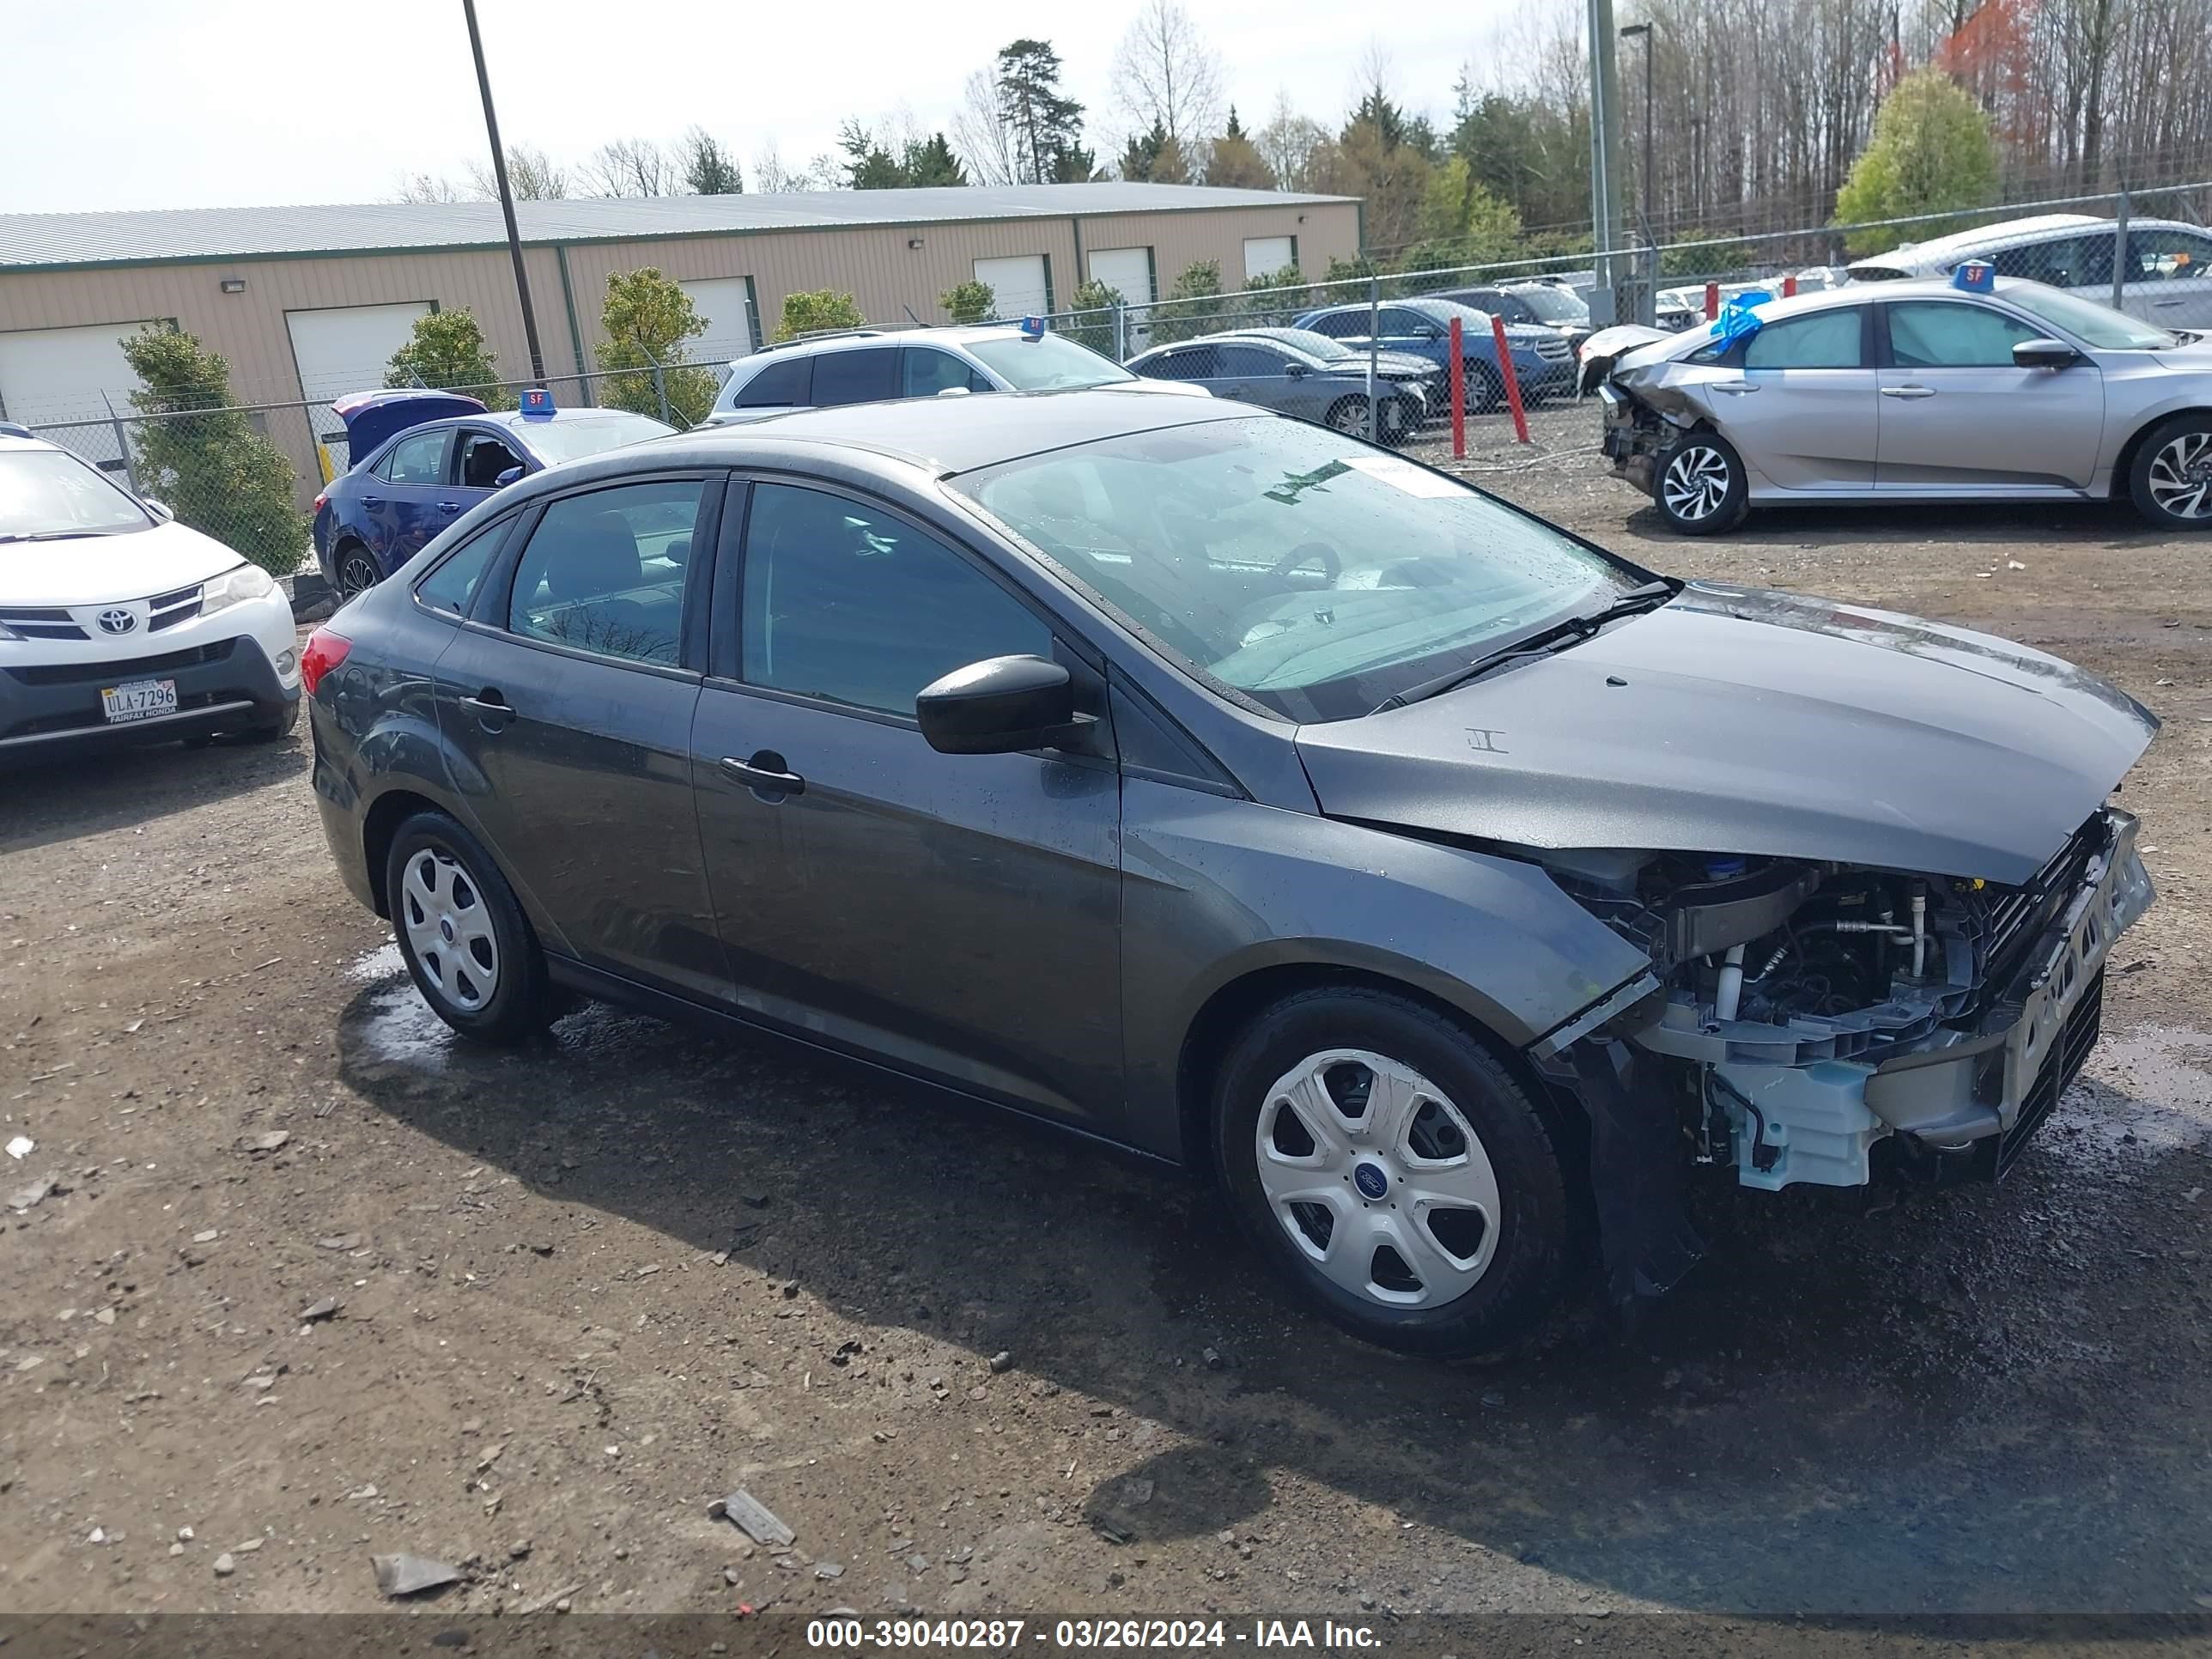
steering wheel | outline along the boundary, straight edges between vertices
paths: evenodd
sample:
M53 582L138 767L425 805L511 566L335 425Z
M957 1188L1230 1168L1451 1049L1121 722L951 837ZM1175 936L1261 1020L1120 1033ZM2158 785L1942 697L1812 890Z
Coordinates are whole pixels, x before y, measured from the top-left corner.
M1271 579L1281 580L1310 560L1321 560L1328 585L1334 586L1341 572L1342 562L1337 551L1325 543L1316 541L1301 544L1274 564L1269 573Z

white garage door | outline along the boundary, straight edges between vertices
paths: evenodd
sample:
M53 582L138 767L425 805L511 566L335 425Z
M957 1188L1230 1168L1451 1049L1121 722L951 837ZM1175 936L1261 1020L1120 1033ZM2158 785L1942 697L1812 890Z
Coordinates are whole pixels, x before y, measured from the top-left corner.
M994 292L995 313L1000 318L1011 320L1046 313L1050 307L1047 257L1040 254L974 260L973 266L975 279L989 286Z
M1296 264L1296 244L1294 236L1244 239L1243 245L1245 278L1249 280L1260 276L1271 276Z
M750 279L742 276L684 281L678 285L691 300L707 330L705 334L686 343L687 353L696 361L723 363L756 350L759 336L754 322Z
M107 418L111 398L117 411L129 416L128 392L140 385L123 355L120 339L138 331L140 323L125 322L96 326L0 332L0 408L8 420L30 424Z
M1152 251L1146 247L1093 250L1089 256L1091 278L1118 292L1125 302L1133 306L1148 305L1154 300Z
M303 397L310 405L310 417L318 434L343 433L343 424L326 407L332 399L346 392L382 387L392 356L410 339L414 321L433 309L428 301L287 312L286 320Z

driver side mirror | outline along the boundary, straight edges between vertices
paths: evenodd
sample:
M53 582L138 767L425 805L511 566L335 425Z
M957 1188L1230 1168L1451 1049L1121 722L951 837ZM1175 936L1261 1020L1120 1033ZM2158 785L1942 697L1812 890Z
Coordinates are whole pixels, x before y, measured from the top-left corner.
M520 480L524 475L524 469L519 465L504 470L496 475L494 487L503 488Z
M1037 656L1008 655L981 660L952 671L921 690L915 705L921 732L933 749L945 754L1006 754L1065 744L1093 720L1075 714L1072 679L1066 667Z
M1303 363L1292 362L1286 365L1285 373L1288 377L1294 380L1305 378L1310 372L1308 367Z
M175 515L173 508L167 503L151 498L143 498L143 505L158 520L163 522L173 521Z
M2063 369L2081 361L2080 354L2065 343L2054 338L2042 337L2017 342L2011 349L2015 366L2024 368Z

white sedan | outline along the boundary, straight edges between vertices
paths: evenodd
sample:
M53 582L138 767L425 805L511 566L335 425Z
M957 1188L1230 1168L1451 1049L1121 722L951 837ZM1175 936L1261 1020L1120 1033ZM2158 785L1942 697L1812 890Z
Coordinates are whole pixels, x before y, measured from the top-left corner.
M173 520L167 508L133 495L69 451L0 424L0 764L53 758L98 745L233 733L273 739L290 732L298 717L300 677L296 635L289 601L267 573L220 542Z

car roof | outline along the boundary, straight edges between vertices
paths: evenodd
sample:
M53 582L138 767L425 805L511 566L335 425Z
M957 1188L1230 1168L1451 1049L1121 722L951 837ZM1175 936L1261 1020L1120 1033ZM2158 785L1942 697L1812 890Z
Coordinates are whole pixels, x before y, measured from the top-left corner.
M1947 265L1977 252L2002 248L2089 227L2113 225L2114 221L2089 215L2062 213L2031 216L1938 236L1922 242L1905 244L1886 253L1852 262L1852 270L1863 265L1889 268Z
M1018 324L1003 323L899 328L868 326L764 344L758 351L731 361L732 370L749 371L776 358L878 346L919 343L958 348L996 339L1018 339L1023 337Z
M0 452L57 449L60 447L36 436L25 428L16 427L13 422L0 424Z
M1132 395L1110 389L1085 388L1063 391L1014 392L955 399L910 398L796 411L745 422L704 428L617 452L635 458L650 453L689 465L735 465L731 451L771 441L860 449L920 466L939 475L959 473L1032 454L1128 434L1266 414L1229 400Z

